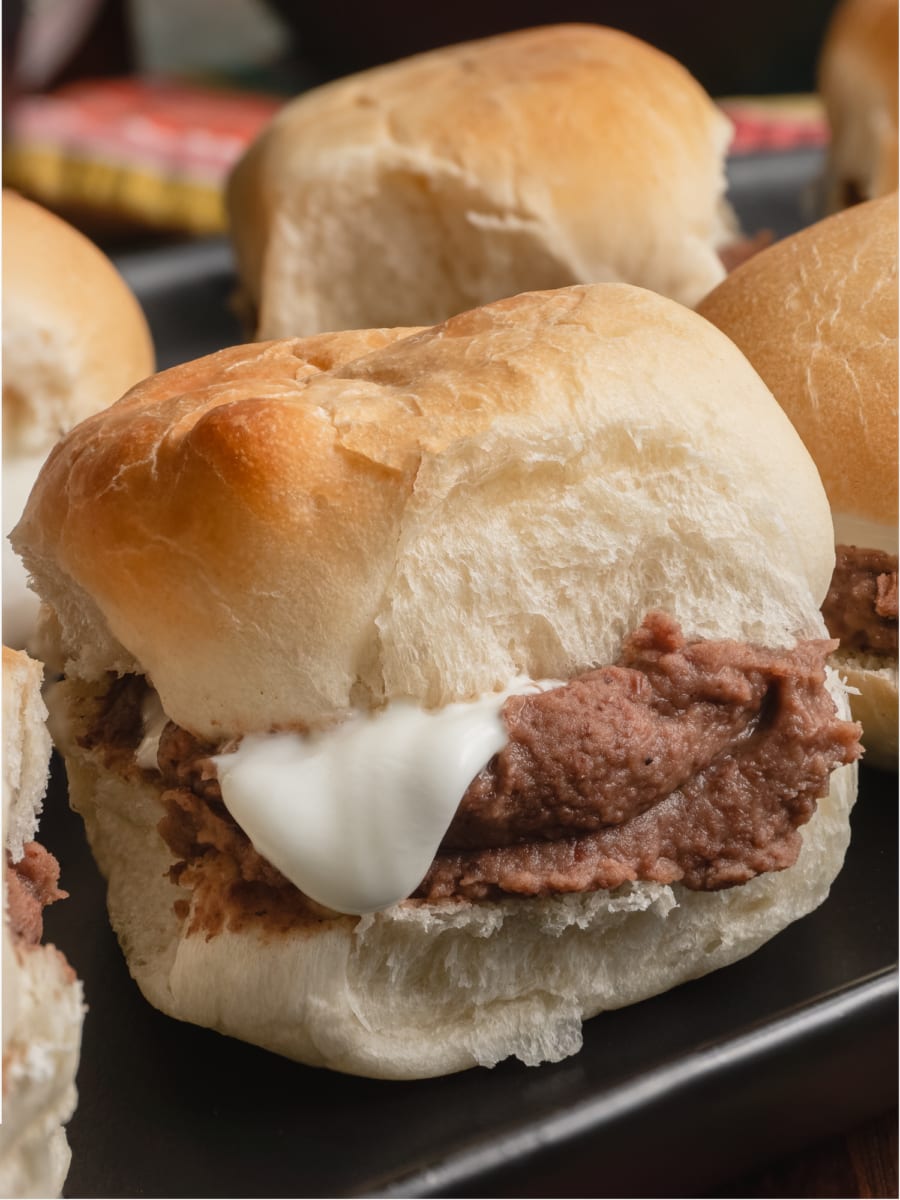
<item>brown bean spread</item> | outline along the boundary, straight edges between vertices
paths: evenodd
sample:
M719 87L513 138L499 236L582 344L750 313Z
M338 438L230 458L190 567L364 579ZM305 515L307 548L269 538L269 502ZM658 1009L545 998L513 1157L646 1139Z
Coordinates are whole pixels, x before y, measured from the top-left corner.
M830 587L822 608L823 615L830 633L840 641L842 648L867 654L896 656L898 649L898 596L897 583L898 557L879 550L839 544L836 548L836 563Z
M58 888L60 867L54 856L37 842L26 843L22 858L14 864L7 853L6 874L6 891L8 927L14 939L30 945L40 942L43 930L43 908L68 894Z
M501 710L510 740L470 784L429 871L412 898L431 901L543 895L616 887L629 880L679 882L692 889L719 889L795 863L800 847L799 827L809 820L834 768L858 757L859 726L839 719L825 684L825 660L836 644L828 641L803 641L790 650L768 650L735 641L686 641L670 617L653 612L627 641L616 665L592 670L551 691L511 697ZM217 750L170 723L161 738L158 761L165 786L160 832L177 859L171 878L193 892L192 928L208 932L262 920L270 930L328 917L259 856L223 805L210 755ZM120 715L117 729L130 726Z

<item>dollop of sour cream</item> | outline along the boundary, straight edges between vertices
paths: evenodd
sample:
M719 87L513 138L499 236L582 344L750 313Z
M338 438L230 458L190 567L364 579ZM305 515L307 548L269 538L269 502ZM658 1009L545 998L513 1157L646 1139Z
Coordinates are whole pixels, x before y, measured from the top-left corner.
M302 735L291 732L245 736L235 751L214 757L224 803L258 852L310 898L336 911L357 915L383 909L410 895L425 876L469 783L508 740L499 712L508 696L559 687L559 680L535 681L521 678L504 691L429 711L409 701L397 701L372 714L356 714L330 730Z

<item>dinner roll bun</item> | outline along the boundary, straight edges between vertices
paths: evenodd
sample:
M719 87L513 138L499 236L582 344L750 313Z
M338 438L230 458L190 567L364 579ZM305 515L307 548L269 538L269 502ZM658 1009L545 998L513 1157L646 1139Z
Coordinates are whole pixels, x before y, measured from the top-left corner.
M43 460L58 438L86 416L117 400L127 388L154 370L154 354L148 326L137 300L107 257L80 233L58 217L10 190L2 191L3 244L3 483L4 535L14 526ZM21 648L29 641L36 617L37 599L27 589L24 570L3 536L3 630L5 642Z
M669 56L622 32L593 25L562 25L519 31L426 53L315 88L286 106L248 151L232 175L228 191L230 226L246 297L258 315L257 337L264 339L359 327L431 324L473 306L523 291L599 280L637 283L691 305L725 274L716 250L731 239L737 226L725 200L724 160L732 127L689 73Z
M831 128L828 174L828 206L831 211L895 191L898 181L898 0L842 0L834 12L824 45L819 66L819 85Z
M68 1169L70 1154L63 1126L73 1113L76 1102L74 1081L79 1057L83 1007L81 986L62 954L51 945L34 944L11 935L7 913L7 887L4 883L3 964L3 1118L0 1128L0 1195L7 1197L46 1197L59 1195ZM5 851L13 863L22 859L26 845L34 838L48 778L50 739L45 723L46 711L41 696L42 664L3 647L3 831Z
M395 1080L441 1074L515 1055L527 1063L559 1059L579 1049L583 1018L634 1001L741 958L824 899L844 857L857 782L853 763L833 771L793 864L719 891L691 891L680 883L628 882L612 890L493 899L405 900L359 918L319 906L271 927L250 918L207 930L194 924L199 899L180 872L183 858L161 830L168 785L159 768L163 748L141 762L148 692L124 718L106 672L146 674L171 722L218 742L252 731L327 729L336 719L395 700L435 708L506 687L514 677L567 680L596 664L612 664L651 608L669 613L694 638L732 638L778 648L825 632L818 608L832 575L833 541L827 501L813 463L781 410L733 343L691 311L646 290L609 284L522 295L453 318L435 329L352 332L237 347L160 374L72 432L49 458L14 537L50 609L68 679L53 692L53 735L66 757L71 796L108 883L111 919L141 990L161 1010L315 1065ZM849 708L834 672L827 683L841 717Z
M698 311L730 336L760 374L796 428L817 465L832 508L836 543L876 549L897 556L898 458L897 260L898 254L897 193L832 216L762 252L732 274L698 306ZM862 695L853 699L854 714L864 725L868 763L897 765L897 658L868 655L842 648L835 661Z

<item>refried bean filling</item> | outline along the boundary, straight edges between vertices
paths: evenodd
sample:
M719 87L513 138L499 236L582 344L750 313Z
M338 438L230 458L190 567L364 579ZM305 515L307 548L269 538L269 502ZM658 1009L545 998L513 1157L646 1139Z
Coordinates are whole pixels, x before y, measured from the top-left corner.
M812 817L832 770L859 757L859 726L839 719L825 684L825 660L836 644L826 640L803 641L790 650L768 650L735 641L686 642L674 620L653 612L627 640L617 664L590 671L549 692L509 697L502 710L510 741L470 783L431 867L411 899L433 901L546 895L611 888L636 880L679 884L709 891L742 883L761 873L792 866L800 850L799 828ZM173 881L192 890L192 903L179 901L179 915L191 914L191 930L209 934L259 921L274 931L329 917L260 856L224 807L210 756L220 750L170 723L160 739L158 762L164 785L159 831L178 861L169 872ZM82 744L102 751L108 766L131 769L140 735L140 701L145 685L133 677L113 684Z
M58 884L60 869L56 858L36 841L25 845L22 858L14 863L6 852L6 901L8 926L14 940L29 945L35 945L40 942L43 931L43 909L50 904L67 897L68 893L59 889Z
M898 557L875 549L838 545L836 549L836 563L830 587L822 608L823 617L832 636L839 639L842 648L869 654L896 656L898 649Z

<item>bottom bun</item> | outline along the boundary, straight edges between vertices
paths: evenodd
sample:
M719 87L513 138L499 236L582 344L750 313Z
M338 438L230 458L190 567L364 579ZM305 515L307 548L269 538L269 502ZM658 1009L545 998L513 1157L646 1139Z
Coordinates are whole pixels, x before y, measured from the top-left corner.
M4 993L3 1120L0 1129L0 1197L58 1197L69 1167L70 1152L63 1126L76 1108L75 1076L79 1058L83 1010L82 987L63 956L52 945L14 946L4 929L3 984Z
M898 663L884 656L862 655L854 652L840 651L831 657L831 663L844 679L849 689L856 689L857 694L850 693L850 701L853 718L863 726L862 742L865 749L865 765L890 770L898 770Z
M580 1050L583 1020L602 1011L634 1003L740 959L824 900L844 858L857 782L855 765L837 769L813 819L803 830L803 849L794 867L721 892L701 892L651 883L629 884L609 892L483 903L403 904L364 918L339 917L279 933L247 927L210 936L187 933L191 916L176 917L173 901L191 897L165 877L173 857L155 829L162 815L158 789L147 774L128 780L105 769L90 752L57 737L66 754L72 805L83 815L94 855L107 878L110 915L132 973L148 1001L171 1016L211 1028L309 1064L377 1078L423 1078L496 1063L513 1055L530 1065L559 1060Z

